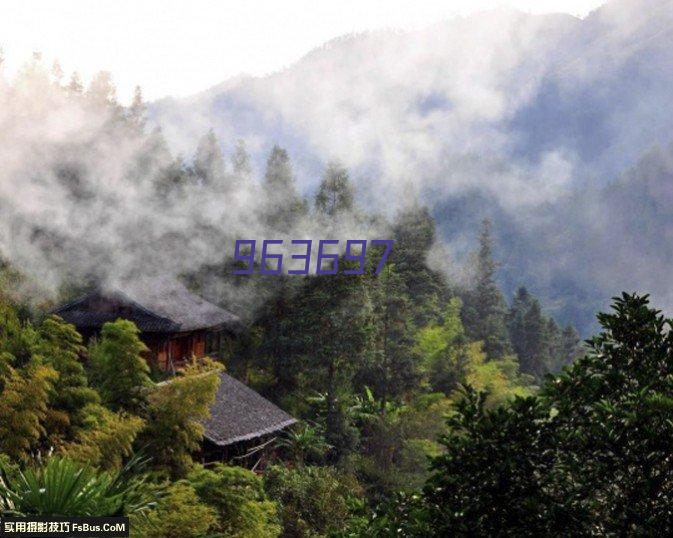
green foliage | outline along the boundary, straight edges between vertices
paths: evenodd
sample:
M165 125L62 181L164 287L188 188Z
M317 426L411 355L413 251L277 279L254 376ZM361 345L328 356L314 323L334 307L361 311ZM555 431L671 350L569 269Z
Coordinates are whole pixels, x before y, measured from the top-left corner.
M614 312L598 315L603 331L589 342L589 353L557 377L548 379L539 396L517 397L508 404L493 408L486 406L487 394L468 387L448 421L449 431L441 440L445 451L432 460L433 473L411 510L407 504L389 506L381 521L400 522L400 528L416 529L405 534L422 536L471 535L666 535L673 531L670 509L673 493L671 458L673 451L673 387L672 322L650 307L647 297L624 294L613 302ZM427 528L418 534L416 521L427 521Z
M308 209L298 192L291 162L287 151L276 145L272 149L267 160L263 186L265 197L264 218L265 222L271 229L286 232L291 229L302 217L306 216Z
M394 245L389 263L394 264L397 273L403 281L406 289L407 295L411 301L411 305L414 324L419 327L438 322L441 317L442 305L450 299L451 294L442 275L429 268L427 263L419 263L420 260L426 260L435 244L436 238L436 229L435 222L427 207L413 206L398 214L393 224L391 236L394 241Z
M323 463L327 453L332 447L325 441L324 436L321 430L318 426L313 426L307 423L300 427L296 427L289 431L285 432L281 438L277 441L277 445L287 456L298 464L309 463Z
M7 515L32 516L114 516L145 512L153 507L154 503L144 480L135 475L142 462L137 459L132 460L123 468L114 474L96 471L93 467L60 457L51 457L41 464L20 471L3 466L0 484L0 513Z
M17 460L25 460L40 438L45 432L43 424L48 412L48 401L53 385L57 378L57 373L51 368L42 364L37 360L32 360L22 368L18 369L12 366L13 357L4 351L0 356L0 451Z
M327 166L321 184L319 185L315 200L316 211L323 216L333 218L352 210L354 207L354 190L350 180L348 170L336 161L331 161Z
M389 264L378 277L371 282L371 289L373 336L368 359L358 372L357 379L359 383L372 389L374 393L384 404L391 399L397 401L408 395L418 386L419 374L419 357L415 347L415 330L411 305L404 282L393 266Z
M212 507L203 503L199 498L194 489L187 483L179 482L170 486L157 504L156 508L147 514L130 517L131 536L142 538L201 538L210 534L210 531L216 528L218 523L216 510Z
M344 527L351 514L351 499L360 493L356 481L331 467L305 467L289 468L281 466L274 466L266 470L264 478L264 488L271 499L278 502L282 529L281 537L306 538L332 535Z
M208 133L201 138L198 143L193 165L192 172L196 180L203 186L216 187L221 187L225 179L225 163L221 151L218 140L212 128Z
M372 312L367 289L367 275L357 276L339 274L324 278L308 279L296 304L296 320L293 328L296 336L298 349L305 359L305 371L310 372L309 387L325 391L325 429L327 442L333 446L337 457L341 457L354 448L354 440L346 415L347 398L353 376L369 349L373 330L372 321Z
M576 359L581 351L579 344L579 338L573 327L569 324L561 334L555 321L543 314L539 301L522 286L513 298L512 305L508 314L508 329L513 349L519 359L522 371L532 375L540 382L547 373L558 372L561 368Z
M77 428L81 428L87 419L88 410L100 402L100 397L94 389L88 386L88 380L84 366L80 358L85 352L81 337L73 325L68 324L56 316L49 316L38 327L38 340L32 352L43 359L44 363L52 367L59 375L52 388L50 396L47 427L50 444L56 446L75 437Z
M140 446L146 446L148 453L152 454L154 465L164 468L175 476L183 476L192 465L191 453L198 449L202 440L204 429L201 421L209 417L210 407L215 398L220 382L217 372L221 369L218 364L207 360L200 363L189 364L176 377L157 385L148 396L147 420L146 425L140 436Z
M454 391L465 376L465 348L466 340L460 314L462 304L459 298L453 298L449 302L444 313L441 324L430 324L420 330L417 335L417 348L421 358L424 372L430 387L432 391L441 391L448 395Z
M223 537L250 538L270 538L279 536L280 530L277 520L275 503L269 500L263 488L262 479L250 471L239 467L230 467L220 463L209 469L198 467L188 475L187 479L202 501L216 510L219 520L215 530Z
M91 373L93 382L98 389L105 404L113 410L123 410L136 414L141 411L145 404L147 389L152 384L149 375L150 369L143 356L148 350L144 343L139 339L139 331L132 321L120 319L114 322L109 322L103 325L100 340L91 342L89 352L91 363Z
M484 220L479 242L480 246L476 259L475 268L476 273L474 289L466 294L463 315L463 320L468 337L473 341L482 341L488 358L500 358L509 352L510 348L509 338L506 325L506 306L504 298L495 281L495 276L498 265L493 258L493 243L490 220Z
M62 447L61 452L67 457L78 461L87 462L97 467L108 470L115 470L121 467L123 459L132 454L134 441L145 424L144 420L139 417L125 414L121 412L115 413L100 405L90 404L82 412L87 418L82 428L78 430L77 435L74 441Z

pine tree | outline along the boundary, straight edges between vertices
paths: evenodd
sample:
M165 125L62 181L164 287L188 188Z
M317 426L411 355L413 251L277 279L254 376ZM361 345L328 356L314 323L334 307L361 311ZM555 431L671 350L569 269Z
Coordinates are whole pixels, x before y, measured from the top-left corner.
M520 358L525 352L525 323L524 319L531 306L534 299L525 287L519 287L516 293L512 300L512 304L508 313L507 320L508 330L512 349Z
M117 104L116 89L112 81L111 73L103 71L96 74L91 81L87 91L87 95L94 103L109 106L116 106Z
M395 267L389 264L372 284L372 298L375 327L374 332L374 342L371 358L358 376L360 383L372 389L375 397L380 400L383 410L390 400L398 401L418 385L420 359L417 351L412 316L411 301L407 294L403 279L396 273Z
M549 359L549 349L547 335L547 321L542 312L538 299L533 299L530 307L524 316L523 320L524 326L524 345L521 356L519 358L522 372L534 375L540 381L548 371Z
M354 207L354 189L350 180L348 170L337 161L331 161L327 167L315 198L315 205L318 213L328 217L334 217L352 210Z
M452 294L441 274L429 268L425 261L435 244L436 234L436 224L427 207L423 207L415 205L399 213L396 217L392 227L392 237L394 242L389 263L394 263L397 272L404 282L409 296L413 298L413 315L415 324L420 327L432 323L439 323L443 317L442 306L451 298Z
M580 358L584 353L584 351L579 334L572 324L568 324L562 331L560 339L560 354L558 364L561 367L572 364L576 360Z
M548 361L547 370L551 373L557 373L565 363L562 358L562 345L561 332L555 320L551 316L547 320L546 336L548 349L547 353L549 362Z
M67 89L70 94L77 95L83 93L83 85L80 76L77 72L73 72L70 79Z
M297 191L296 182L288 152L276 145L272 150L267 160L263 186L264 192L264 211L266 224L274 230L289 231L307 211L306 206Z
M140 132L144 131L147 119L147 107L143 100L142 91L140 86L136 86L134 90L134 94L132 102L128 110L128 118L132 125Z
M246 185L251 180L252 174L252 168L249 156L244 139L238 139L236 143L235 149L231 159L235 178L239 183L239 185Z
M467 334L471 340L483 342L485 351L489 359L501 358L509 351L510 347L506 324L506 304L503 296L495 280L498 265L493 258L493 242L491 232L491 221L484 219L479 242L480 246L476 261L476 284L473 290L466 294L463 318Z
M201 138L198 144L192 169L193 174L202 185L220 187L224 186L226 170L224 161L218 140L212 128L208 133Z
M305 371L310 371L310 386L316 391L325 394L325 425L327 442L334 447L337 459L344 456L354 447L356 433L349 424L345 406L355 373L370 350L374 328L370 298L368 294L367 275L357 276L340 273L326 277L306 278L304 289L299 292L295 305L294 320L291 332L296 340L297 350L303 358Z

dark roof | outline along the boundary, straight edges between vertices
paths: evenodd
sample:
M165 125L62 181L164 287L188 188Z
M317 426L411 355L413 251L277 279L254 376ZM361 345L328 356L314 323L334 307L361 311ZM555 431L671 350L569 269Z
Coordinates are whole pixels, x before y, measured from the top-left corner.
M241 322L237 316L191 293L182 285L176 282L162 279L145 279L135 281L120 288L108 290L98 290L70 303L58 307L52 312L80 329L99 329L104 323L121 318L133 321L142 332L176 332L210 328L228 328L234 330L240 328Z
M209 441L221 447L235 443L252 439L281 430L297 422L294 418L247 386L223 372L219 372L221 382L214 402L211 407L211 417L204 422L205 430L204 437Z

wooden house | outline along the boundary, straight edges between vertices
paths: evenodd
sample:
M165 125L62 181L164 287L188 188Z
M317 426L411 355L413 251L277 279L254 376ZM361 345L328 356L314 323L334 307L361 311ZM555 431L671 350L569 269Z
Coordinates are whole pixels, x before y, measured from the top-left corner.
M243 327L237 316L191 293L180 284L156 280L135 282L121 290L97 290L77 300L55 309L53 313L72 323L86 339L99 333L104 323L121 319L133 321L141 331L140 336L150 350L148 360L159 369L173 371L193 356L217 358L221 356L224 339L235 336ZM203 456L208 460L222 460L246 454L251 448L266 445L272 436L296 422L294 418L247 386L221 371L219 389L210 410L212 415L204 424ZM255 456L258 460L264 456L261 452Z
M217 459L224 460L234 457L243 458L246 453L252 453L251 462L258 462L264 455L264 451L256 452L254 447L263 447L281 431L297 422L294 418L271 402L244 384L225 373L220 371L220 384L215 400L210 408L211 416L204 424L204 437L203 452L205 460L210 461Z
M194 355L198 358L206 356L222 358L226 341L239 332L242 326L237 316L191 293L181 284L160 279L137 281L121 289L104 290L100 289L54 310L54 314L73 324L86 339L99 333L104 323L121 318L133 321L141 332L140 337L149 349L148 363L161 370L173 371Z

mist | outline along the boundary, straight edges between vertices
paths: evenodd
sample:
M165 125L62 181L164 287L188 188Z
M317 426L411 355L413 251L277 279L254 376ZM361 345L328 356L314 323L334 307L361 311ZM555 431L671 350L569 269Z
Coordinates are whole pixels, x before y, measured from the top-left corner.
M313 51L289 68L264 78L238 77L185 100L165 99L151 105L151 121L162 126L171 147L182 152L194 135L212 127L225 144L241 136L247 140L259 164L272 144L279 143L296 155L297 177L304 192L313 193L322 165L333 157L349 165L370 211L394 214L412 195L432 208L440 234L453 259L464 260L473 248L480 219L494 219L502 283L509 294L519 285L529 285L560 318L588 329L596 310L609 304L610 297L624 289L653 292L660 304L673 308L662 270L671 261L666 248L644 251L632 228L614 224L624 206L608 206L606 192L658 145L668 149L672 127L673 41L673 3L668 0L614 0L582 19L566 15L534 15L502 10L449 21L415 31L381 31L340 37ZM645 220L656 221L644 203Z
M192 157L184 162L172 155L160 131L146 128L144 104L139 100L129 108L117 104L114 86L106 74L97 75L84 89L77 78L66 84L58 74L49 73L37 54L14 80L0 81L0 220L0 257L26 278L9 291L25 299L41 302L61 299L65 287L96 285L109 288L132 289L135 283L149 277L178 280L205 267L221 265L232 258L236 239L256 239L260 244L263 239L282 239L284 244L273 251L285 254L284 270L290 269L291 239L314 239L313 260L317 254L318 240L335 237L344 239L377 237L382 227L352 211L329 220L317 218L307 211L295 215L287 226L277 227L268 223L268 210L289 203L287 193L265 190L260 179L245 167L237 172L215 141L208 145L209 137L193 140ZM248 320L274 287L251 276L233 286L211 272L198 284ZM201 175L193 171L201 165Z

